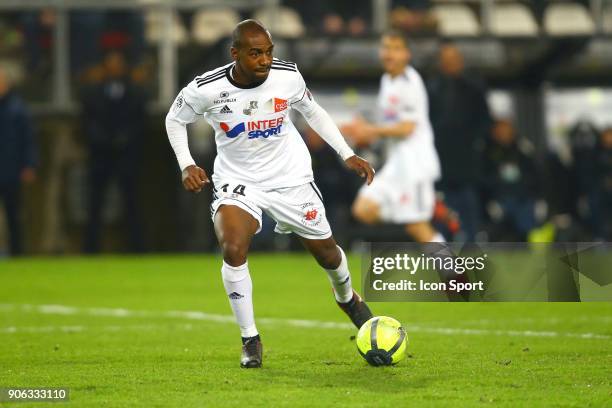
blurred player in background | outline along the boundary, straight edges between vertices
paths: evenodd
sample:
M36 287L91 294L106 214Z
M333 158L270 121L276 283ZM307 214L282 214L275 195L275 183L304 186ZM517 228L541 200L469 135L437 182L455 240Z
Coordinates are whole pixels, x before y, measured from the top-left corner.
M5 210L9 233L10 255L21 255L23 251L22 242L20 213L21 207L21 185L33 183L36 178L35 164L36 150L30 115L23 101L14 90L6 69L0 64L0 204L3 204Z
M466 242L474 242L481 227L481 208L479 186L482 176L482 149L485 144L492 125L492 121L488 106L485 87L475 73L466 71L464 58L458 47L450 42L440 46L438 58L438 73L429 79L427 84L430 100L430 118L435 136L435 145L440 158L443 178L439 182L438 188L444 195L444 199L448 206L458 213L461 220L461 231Z
M375 224L381 222L404 224L406 232L417 242L445 242L444 238L430 223L434 212L435 200L434 182L440 177L440 166L438 156L434 146L434 138L428 115L428 103L427 94L422 80L418 72L409 65L411 56L407 41L402 32L390 31L381 38L380 57L385 73L382 78L378 99L379 124L369 123L361 117L342 127L343 134L349 137L358 145L368 145L381 138L387 139L386 161L372 184L361 188L352 208L353 215L360 221L367 224Z
M295 64L273 58L274 45L269 32L256 20L244 20L234 29L231 53L233 62L197 77L180 92L166 118L166 129L181 169L184 187L190 192L199 192L210 181L204 170L196 165L189 151L186 124L194 122L202 116L214 128L217 153L214 166L212 215L218 240L223 252L222 276L227 295L241 331L242 346L241 367L260 367L262 363L262 346L254 318L251 280L246 259L252 237L261 230L263 210L276 222L276 233L296 233L303 244L327 272L334 290L336 301L358 328L373 315L353 289L346 257L333 238L319 190L314 183L310 156L305 144L289 118L289 112L293 107L304 116L308 123L341 157L349 168L372 183L374 172L369 163L354 154L327 113L315 102Z

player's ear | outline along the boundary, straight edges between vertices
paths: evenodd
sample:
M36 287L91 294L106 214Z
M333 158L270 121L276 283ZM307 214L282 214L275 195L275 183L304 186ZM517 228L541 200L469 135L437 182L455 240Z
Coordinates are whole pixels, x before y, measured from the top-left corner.
M230 54L233 60L236 61L238 60L238 55L239 53L237 48L233 47L231 47L230 50Z

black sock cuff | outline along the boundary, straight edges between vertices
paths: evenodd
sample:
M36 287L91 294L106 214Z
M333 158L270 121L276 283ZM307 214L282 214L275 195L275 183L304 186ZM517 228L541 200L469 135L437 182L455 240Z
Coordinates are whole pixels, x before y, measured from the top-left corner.
M247 342L253 339L260 341L260 338L259 333L258 335L251 337L241 337L243 346Z

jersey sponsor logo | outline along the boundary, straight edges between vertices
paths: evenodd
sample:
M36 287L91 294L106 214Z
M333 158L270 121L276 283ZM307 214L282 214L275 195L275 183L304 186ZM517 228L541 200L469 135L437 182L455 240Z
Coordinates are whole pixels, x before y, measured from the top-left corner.
M222 99L217 99L212 102L215 104L222 104L236 102L236 98L224 98Z
M385 121L396 121L398 118L398 114L396 110L394 109L385 109L383 113L383 117Z
M231 128L227 123L223 122L219 123L221 128L229 138L234 138L244 132L248 132L248 138L251 139L263 137L263 138L267 138L271 136L280 134L281 133L284 117L274 119L243 122L238 124Z
M221 129L225 132L227 137L232 138L234 138L245 131L245 125L244 123L240 123L230 129L230 128L226 123L222 122L220 124Z
M274 98L274 111L275 113L283 111L287 109L287 100L278 98Z
M222 91L219 96L221 98L227 98L229 96L229 92L227 91Z
M233 113L233 112L227 105L223 105L225 106L220 110L220 113L225 114Z
M262 107L262 112L267 113L278 113L287 110L288 106L288 101L285 99L274 97L265 102Z

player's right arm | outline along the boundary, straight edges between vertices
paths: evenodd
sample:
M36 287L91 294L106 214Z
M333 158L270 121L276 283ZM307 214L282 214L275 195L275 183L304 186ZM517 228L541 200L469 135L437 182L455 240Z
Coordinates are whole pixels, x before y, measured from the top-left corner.
M176 156L182 175L182 180L184 188L188 191L193 192L200 192L203 186L209 182L208 177L203 169L197 166L190 153L188 143L187 124L195 122L202 113L205 104L201 95L198 91L197 84L193 81L182 89L176 98L166 117L165 123L169 141Z
M311 128L329 145L335 150L345 163L347 167L357 173L360 177L365 178L368 185L372 183L375 171L368 161L356 155L344 139L339 130L327 112L315 101L307 87L302 76L298 73L296 77L297 81L297 92L294 99L290 102L292 107L298 110L303 116Z

